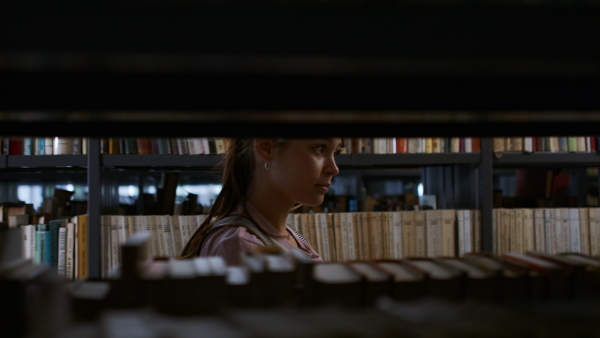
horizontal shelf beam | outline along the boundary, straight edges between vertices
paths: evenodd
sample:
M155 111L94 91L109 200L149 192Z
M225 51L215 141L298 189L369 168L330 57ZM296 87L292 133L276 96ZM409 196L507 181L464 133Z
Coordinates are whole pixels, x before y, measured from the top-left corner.
M556 166L580 166L585 165L592 166L596 166L600 165L600 153L541 153L537 152L528 154L524 153L505 153L499 157L494 157L493 163L494 167L513 166L517 165L522 166L533 166L537 165Z
M190 166L206 168L212 167L218 164L222 156L209 154L209 155L202 154L200 155L103 155L101 158L102 166L107 167L171 167Z
M28 167L43 168L66 167L87 167L87 155L10 155L6 157L6 168L21 168Z

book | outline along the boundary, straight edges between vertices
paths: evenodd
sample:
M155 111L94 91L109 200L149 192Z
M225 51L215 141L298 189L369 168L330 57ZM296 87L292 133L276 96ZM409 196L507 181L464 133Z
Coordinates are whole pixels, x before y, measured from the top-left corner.
M555 255L542 252L528 251L526 255L546 261L556 265L560 268L562 280L565 284L561 292L561 296L568 298L580 298L592 296L592 285L588 283L594 280L590 277L596 275L596 272L590 273L589 267L590 263L581 259L577 259L578 256L571 255L557 254Z
M361 305L362 298L361 295L363 281L360 274L343 262L324 262L326 263L315 264L312 271L312 283L314 299L317 305L336 306L344 306L357 307Z
M401 225L402 251L401 255L397 257L409 257L417 255L416 244L415 212L411 211L400 211L398 215L400 217Z
M72 155L73 151L73 138L69 137L54 137L53 144L53 154L56 155Z
M425 257L428 253L427 248L426 235L425 224L426 220L425 216L426 211L422 210L414 210L415 238L415 257Z
M464 279L467 275L463 271L446 264L442 264L434 258L422 257L413 257L404 259L406 265L426 274L428 279L428 296L451 300L458 300L463 298L465 290L464 289Z
M471 299L479 301L497 301L501 299L501 280L498 274L493 272L478 265L469 260L452 257L441 257L436 260L462 271L465 273L464 297L467 299Z
M73 217L77 233L76 239L77 245L76 257L77 265L77 273L76 277L82 279L88 278L88 268L89 264L88 251L88 217L90 217L86 214L84 215L77 215Z
M441 231L440 235L441 239L441 250L440 255L447 257L456 257L456 211L449 209L445 209L440 211L440 225Z
M568 295L569 289L568 278L565 270L558 265L554 263L529 255L511 252L501 253L501 257L509 261L522 264L526 266L540 276L539 280L542 282L536 289L541 293L541 298L546 299L566 299Z
M75 279L74 267L75 261L75 223L70 220L65 225L66 232L65 239L65 277L67 280L71 280ZM110 253L106 253L102 256L105 256Z
M422 270L406 264L404 260L400 259L385 259L383 260L376 260L375 263L381 268L387 271L392 276L390 297L397 300L404 301L410 301L423 298L427 296L427 274Z
M441 218L441 210L425 210L425 229L427 257L437 257L442 255Z
M498 292L496 300L507 302L517 300L522 301L530 298L530 272L527 267L519 264L515 264L505 260L498 256L488 253L477 252L479 253L467 253L464 257L464 259L481 268L487 270L491 274L496 275L499 280Z
M361 299L361 305L369 306L377 303L378 300L382 298L391 297L392 291L393 274L384 269L373 260L368 260L364 261L346 261L363 279L362 286L362 290L360 291Z

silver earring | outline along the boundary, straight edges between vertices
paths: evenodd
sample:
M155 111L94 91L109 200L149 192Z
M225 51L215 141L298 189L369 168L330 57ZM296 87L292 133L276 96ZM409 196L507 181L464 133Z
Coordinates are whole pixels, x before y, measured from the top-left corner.
M270 170L271 166L271 162L269 161L265 161L265 162L264 166L267 171Z

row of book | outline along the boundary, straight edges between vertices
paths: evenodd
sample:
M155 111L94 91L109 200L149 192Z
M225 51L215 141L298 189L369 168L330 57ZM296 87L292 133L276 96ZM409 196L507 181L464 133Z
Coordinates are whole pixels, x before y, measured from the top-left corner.
M88 215L79 215L77 216L50 220L49 222L40 224L25 224L19 226L21 231L22 237L21 245L23 257L30 260L35 264L47 264L60 278L71 280L76 279L87 278L89 261L88 248L89 239L88 236Z
M406 154L425 153L463 153L480 152L481 148L481 137L394 137L388 138L366 137L348 137L343 139L343 144L342 153L348 154L357 153L384 154L393 154L402 153Z
M148 254L152 257L176 257L180 255L184 246L199 225L207 215L200 214L198 215L101 215L101 226L102 230L101 237L102 256L101 265L102 276L107 277L111 272L119 263L121 259L121 254L120 247L126 240L130 238L136 233L145 232L149 232L151 236L149 245L147 246Z
M538 251L550 253L565 252L573 252L591 255L600 255L600 207L581 207L579 208L519 208L513 209L499 208L493 210L494 224L495 253L510 251L519 252Z
M150 235L146 232L136 234L122 245L123 256L118 267L106 281L108 288L105 292L107 304L117 307L150 307L166 313L185 315L194 314L214 314L230 308L289 308L331 305L357 307L373 306L383 299L410 301L426 298L436 298L454 301L473 300L495 303L529 300L562 300L598 297L600 289L600 258L575 253L547 254L536 252L521 254L509 252L496 255L478 252L468 254L463 257L407 257L400 259L354 260L318 263L312 261L301 249L260 248L255 251L240 253L242 259L239 265L227 266L222 257L198 257L187 259L154 259L147 255Z
M342 153L348 154L357 153L385 154L406 153L468 153L481 151L481 137L396 137L388 138L366 137L348 137L343 139ZM226 138L209 137L189 138L176 137L168 138L122 137L124 138L101 138L101 154L174 154L178 155L217 154L224 154ZM523 137L493 137L493 149L495 153L512 152L597 152L598 136L525 136ZM11 155L78 155L87 153L88 138L82 137L2 137L2 154Z
M346 154L359 153L384 154L407 153L462 153L479 152L481 147L480 137L403 137L384 138L364 137L349 137L343 139L342 153ZM101 153L106 154L176 154L180 155L189 154L222 154L225 150L226 139L213 137L195 138L102 138L101 143Z
M481 218L479 210L428 209L426 210L318 213L294 213L292 226L304 235L325 261L334 261L364 259L391 259L410 256L432 257L437 256L461 256L465 253L481 250Z
M189 155L212 154L224 154L225 150L226 142L225 138L211 137L199 137L195 138L177 137L159 137L155 138L145 137L126 137L122 138L102 138L100 143L101 149L101 154L117 154L140 155Z
M23 137L0 137L2 148L2 154L7 155L83 155L87 154L88 142L88 138L82 137L31 137L25 136Z
M495 153L512 152L522 152L526 153L541 152L598 152L597 146L599 137L593 136L527 136L523 137L493 137L493 150Z

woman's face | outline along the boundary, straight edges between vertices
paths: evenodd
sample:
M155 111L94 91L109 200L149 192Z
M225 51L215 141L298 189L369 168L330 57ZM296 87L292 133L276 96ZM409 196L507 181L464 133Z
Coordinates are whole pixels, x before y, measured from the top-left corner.
M335 161L335 156L339 153L342 142L340 138L326 138L324 139L298 139L290 140L285 144L277 148L272 157L270 173L272 186L277 197L288 199L293 203L298 203L309 206L317 206L321 205L332 181L332 177L340 173Z

